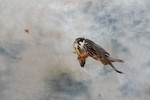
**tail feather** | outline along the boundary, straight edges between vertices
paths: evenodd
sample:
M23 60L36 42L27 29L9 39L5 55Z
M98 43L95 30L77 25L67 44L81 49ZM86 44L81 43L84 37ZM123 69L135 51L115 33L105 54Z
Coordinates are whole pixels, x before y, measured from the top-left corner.
M121 74L125 74L124 73L118 70L114 67L112 63L109 63L110 66L117 72Z
M105 65L109 65L108 64L118 73L122 74L124 73L120 71L115 68L111 62L119 62L123 63L125 61L122 60L109 57L107 58L99 58L99 61Z

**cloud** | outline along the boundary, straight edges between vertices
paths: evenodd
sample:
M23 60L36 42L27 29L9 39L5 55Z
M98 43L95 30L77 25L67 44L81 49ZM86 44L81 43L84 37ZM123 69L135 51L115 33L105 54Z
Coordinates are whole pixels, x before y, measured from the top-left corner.
M13 0L8 1L0 1L0 31L1 29L0 38L0 65L6 70L0 70L0 96L2 100L18 100L22 99L35 100L100 100L98 99L107 100L109 99L114 100L120 100L119 96L123 100L134 98L138 95L138 99L149 98L149 70L149 57L150 57L149 53L150 47L149 42L149 25L150 27L149 18L149 4L147 0L142 1L126 0L128 1L110 0L100 0L89 1L81 0L71 1L65 0L61 1L57 0L45 0L41 1L33 0L28 1L24 0ZM112 56L116 56L125 60L125 64L114 63L115 66L126 74L122 75L118 75L108 67L107 73L102 74L98 74L106 70L98 67L103 67L103 65L89 58L86 63L86 67L82 68L80 67L75 55L73 52L72 44L75 38L82 37L89 38L106 49ZM31 34L26 34L23 30L27 28L31 30Z
M46 90L47 90L46 94L48 94L48 96L44 98L49 98L48 100L52 99L55 100L59 100L55 98L61 98L63 96L64 99L67 98L65 99L69 98L73 100L78 98L78 97L82 98L81 97L84 99L90 99L88 98L89 96L88 87L87 83L83 81L75 80L73 76L72 77L71 73L60 73L62 72L58 73L55 77L51 77L53 78L46 81Z

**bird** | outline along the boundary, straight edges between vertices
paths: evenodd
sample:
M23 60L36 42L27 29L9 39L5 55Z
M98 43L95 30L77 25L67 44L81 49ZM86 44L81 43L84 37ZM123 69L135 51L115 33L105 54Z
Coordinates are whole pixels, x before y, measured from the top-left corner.
M116 69L112 63L115 62L125 63L124 62L123 60L111 57L109 53L99 45L92 41L92 40L81 37L78 38L77 37L73 43L74 50L75 51L73 52L77 54L77 58L79 61L81 67L85 67L84 66L86 62L86 59L89 57L91 57L96 60L101 62L104 65L109 65L118 73L122 74L124 73Z

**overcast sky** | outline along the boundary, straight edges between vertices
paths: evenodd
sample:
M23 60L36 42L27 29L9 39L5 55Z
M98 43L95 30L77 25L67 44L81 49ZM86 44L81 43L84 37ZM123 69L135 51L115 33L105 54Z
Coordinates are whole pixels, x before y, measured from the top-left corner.
M150 13L149 0L76 0L0 0L0 100L150 100L150 52ZM89 57L84 68L80 67L77 57L73 52L72 44L77 37L84 37L92 40L104 48L113 56L124 60L126 63L114 63L115 67L126 74L118 74L109 66L105 66ZM25 29L29 29L29 33L24 32Z

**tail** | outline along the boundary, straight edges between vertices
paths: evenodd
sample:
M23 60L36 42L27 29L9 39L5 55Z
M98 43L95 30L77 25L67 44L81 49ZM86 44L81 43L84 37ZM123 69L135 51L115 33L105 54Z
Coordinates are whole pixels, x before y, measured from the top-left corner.
M117 62L124 63L124 61L123 60L110 57L106 58L111 62Z
M125 74L124 73L118 70L114 67L112 63L109 63L110 66L117 72L121 74Z

